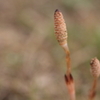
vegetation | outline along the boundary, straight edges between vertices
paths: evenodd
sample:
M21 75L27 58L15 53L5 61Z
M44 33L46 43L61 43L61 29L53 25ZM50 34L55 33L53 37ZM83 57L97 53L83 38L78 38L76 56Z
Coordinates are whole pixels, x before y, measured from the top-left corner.
M96 57L100 59L100 21L100 9L99 0L94 1L92 0L40 0L25 0L0 0L0 100L69 100L69 98L66 87L63 77L66 72L66 66L65 55L63 51L55 40L54 32L53 15L54 10L58 8L62 11L65 20L67 24L68 39L68 43L71 55L72 68L71 72L75 82L75 86L77 98L77 100L82 100L86 99L89 90L93 80L93 78L90 74L90 65L89 63L91 58ZM100 88L99 84L97 86L97 91L96 100L99 100L100 96L99 93ZM98 79L98 83L99 83L100 82Z

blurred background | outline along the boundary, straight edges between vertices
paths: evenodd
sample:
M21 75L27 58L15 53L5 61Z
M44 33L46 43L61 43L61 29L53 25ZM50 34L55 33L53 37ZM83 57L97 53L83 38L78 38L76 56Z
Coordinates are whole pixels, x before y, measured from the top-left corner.
M56 9L59 9L63 14L67 25L68 35L68 43L70 50L71 54L72 68L72 74L74 78L76 86L76 90L77 100L86 100L88 96L88 93L93 81L90 71L90 62L91 58L96 57L100 60L100 4L100 0L42 0L0 0L0 100L69 100L68 92L66 86L64 79L64 75L66 71L65 54L63 50L59 45L55 37L54 30L54 20L53 16ZM100 78L98 81L96 100L99 100L100 96L100 88L99 84L100 82Z

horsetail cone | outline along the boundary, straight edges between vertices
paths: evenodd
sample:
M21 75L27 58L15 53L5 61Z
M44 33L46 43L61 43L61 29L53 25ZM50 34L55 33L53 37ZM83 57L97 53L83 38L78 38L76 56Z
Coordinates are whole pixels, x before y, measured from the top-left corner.
M66 41L67 37L67 33L66 26L62 13L57 9L54 14L54 20L55 24L54 22L55 28L55 34L58 41L60 45L68 44L67 43L67 39Z
M93 58L91 61L90 66L91 64L91 71L92 75L96 78L98 78L100 74L100 63L98 59L97 58Z

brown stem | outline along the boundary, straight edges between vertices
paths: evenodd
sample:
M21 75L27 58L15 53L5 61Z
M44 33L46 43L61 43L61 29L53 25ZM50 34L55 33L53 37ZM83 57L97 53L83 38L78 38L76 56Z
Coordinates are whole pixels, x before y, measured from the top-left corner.
M68 90L69 96L70 96L70 100L75 100L76 96L75 98L75 94L74 81L72 75L70 74L69 76L65 75L65 79Z
M97 78L95 78L93 82L93 84L89 94L89 100L94 100L96 93L97 80Z
M65 77L66 84L67 86L70 98L70 100L75 100L76 96L75 98L75 87L73 78L71 74L71 65L70 52L67 44L62 46L65 51L66 55L66 59L67 69Z
M69 75L70 75L71 71L71 64L70 53L69 49L67 44L62 46L66 54L66 58L67 70L66 74Z

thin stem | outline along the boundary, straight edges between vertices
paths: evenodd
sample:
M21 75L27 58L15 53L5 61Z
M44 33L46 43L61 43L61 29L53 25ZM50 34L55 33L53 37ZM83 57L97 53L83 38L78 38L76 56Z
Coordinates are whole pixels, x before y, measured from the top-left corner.
M93 82L93 84L89 94L89 100L94 100L94 98L96 94L96 90L97 82L97 78L95 78Z
M75 89L74 82L73 78L71 74L71 65L70 52L67 44L63 45L62 46L66 54L66 59L67 69L65 77L65 79L68 90L70 98L70 100L75 100L76 96L75 98Z
M69 75L70 75L71 71L71 64L70 53L69 49L67 44L62 46L66 54L66 58L67 70L66 74Z

